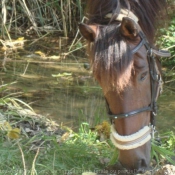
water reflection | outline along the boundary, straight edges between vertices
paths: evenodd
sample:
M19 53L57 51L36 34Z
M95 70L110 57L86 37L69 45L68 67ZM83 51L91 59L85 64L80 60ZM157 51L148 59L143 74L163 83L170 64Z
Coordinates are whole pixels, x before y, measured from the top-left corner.
M22 91L23 93L20 98L27 103L32 106L36 113L42 114L47 116L55 120L59 123L62 123L71 127L75 129L82 122L88 122L92 127L104 119L109 120L106 116L106 110L104 101L101 89L91 75L91 72L84 69L84 60L81 62L76 63L68 59L63 62L39 62L33 61L27 62L23 61L18 62L18 61L6 64L7 71L2 73L2 80L4 84L14 81L18 81L13 87L13 92Z

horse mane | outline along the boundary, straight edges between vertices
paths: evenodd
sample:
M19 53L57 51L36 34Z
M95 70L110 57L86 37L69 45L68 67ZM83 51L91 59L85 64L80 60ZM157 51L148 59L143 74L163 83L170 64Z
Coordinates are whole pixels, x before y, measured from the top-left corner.
M99 82L103 88L103 91L106 93L109 89L117 87L117 90L121 92L128 84L130 80L133 67L133 61L131 51L127 43L126 39L122 37L118 28L119 23L115 19L119 14L121 8L128 9L134 13L138 17L140 26L142 30L145 34L149 42L153 45L153 38L154 38L157 25L158 17L161 18L158 15L162 9L165 9L165 0L104 0L87 0L87 4L86 15L88 19L88 24L93 24L98 26L99 31L94 43L89 43L88 49L94 76ZM106 19L105 17L108 13L112 13L111 19Z

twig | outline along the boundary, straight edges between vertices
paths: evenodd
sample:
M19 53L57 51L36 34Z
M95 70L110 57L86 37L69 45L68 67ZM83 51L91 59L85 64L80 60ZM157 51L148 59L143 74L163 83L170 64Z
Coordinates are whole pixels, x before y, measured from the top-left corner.
M32 166L31 175L35 175L35 165L36 159L39 153L40 148L38 148L35 156L33 161Z
M173 80L165 81L165 83L169 83L175 81L175 79L171 79Z
M23 152L21 147L19 143L20 142L17 142L19 149L21 153L22 159L24 170L24 171L23 175L26 175L27 174L26 169L25 161Z
M55 162L55 151L54 151L53 164L53 170L54 172Z
M30 63L31 62L28 62L23 74L21 75L25 75L26 72Z
M173 45L171 46L166 48L166 50L171 49L171 48L175 47L175 45Z
M40 36L42 37L35 39L32 43L28 44L31 45L43 38L47 36L48 35L50 34L48 33L44 34L46 35Z
M61 10L62 20L63 24L64 36L67 37L67 30L66 21L64 13L63 2L63 0L61 0Z
M82 46L73 50L69 51L70 52L65 53L66 56L73 52L81 49L87 46L88 45L83 45L85 46Z
M37 29L37 25L34 19L34 18L31 13L26 4L25 0L19 0L19 2L23 8L24 10L24 11L29 18L29 19L33 25L34 27L34 29L37 33L39 37L40 35Z
M78 29L73 41L72 42L72 43L69 48L69 52L70 51L76 40L79 33L79 29ZM87 18L84 16L81 22L85 22L83 21Z
M2 12L1 10L3 17L3 18L2 22L4 26L6 23L7 18L6 18L7 16L7 12L5 2L6 4L6 0L2 0Z

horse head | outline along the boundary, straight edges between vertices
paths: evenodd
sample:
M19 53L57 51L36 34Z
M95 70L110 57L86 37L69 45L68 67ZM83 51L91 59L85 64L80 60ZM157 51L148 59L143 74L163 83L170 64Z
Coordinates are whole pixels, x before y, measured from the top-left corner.
M94 76L102 88L105 98L107 104L108 112L111 122L111 139L113 143L119 150L119 161L125 168L139 172L142 172L149 168L150 162L151 136L154 132L154 120L156 113L156 101L161 89L162 82L161 75L160 65L155 55L168 56L170 55L168 53L155 50L152 45L148 40L141 27L138 23L138 18L131 11L129 16L126 17L125 12L120 13L116 19L116 22L100 24L96 22L92 22L89 24L80 23L79 29L84 38L88 41L88 52ZM112 20L111 14L106 14L104 18L110 17Z

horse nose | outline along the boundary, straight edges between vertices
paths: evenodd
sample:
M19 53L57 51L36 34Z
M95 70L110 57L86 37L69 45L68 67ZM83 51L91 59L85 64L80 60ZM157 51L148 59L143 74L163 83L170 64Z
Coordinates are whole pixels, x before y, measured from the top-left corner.
M137 166L138 167L137 170L138 168L137 173L141 173L141 174L146 172L149 168L149 166L146 160L145 159L141 159L140 161L139 159Z

